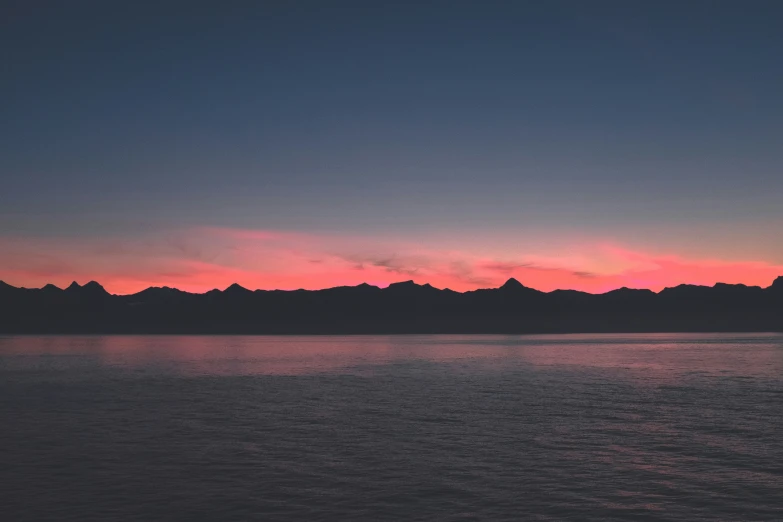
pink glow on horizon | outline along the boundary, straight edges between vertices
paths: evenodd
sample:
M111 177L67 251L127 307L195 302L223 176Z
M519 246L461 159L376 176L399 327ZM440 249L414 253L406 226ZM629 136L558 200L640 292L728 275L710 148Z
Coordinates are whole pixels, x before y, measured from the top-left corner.
M221 228L204 228L141 237L64 239L0 238L0 279L15 286L38 287L51 283L64 287L74 280L80 283L96 280L112 293L124 294L137 292L151 286L169 286L192 292L201 292L238 283L250 289L315 289L364 283L381 286L405 280L461 291L498 286L511 277L538 290L573 289L597 293L621 287L646 288L658 291L665 287L686 284L712 285L718 282L766 286L783 273L783 266L759 260L730 261L645 252L599 240L587 241L558 252L530 247L525 251L492 255L483 250L480 256L473 253L468 242L464 250L443 249L399 240Z

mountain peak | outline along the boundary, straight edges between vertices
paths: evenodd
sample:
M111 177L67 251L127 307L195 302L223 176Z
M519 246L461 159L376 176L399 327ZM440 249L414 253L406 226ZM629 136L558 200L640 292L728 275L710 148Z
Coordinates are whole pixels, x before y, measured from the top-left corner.
M74 294L85 295L108 295L108 293L100 284L95 281L90 281L84 285L80 285L74 280L65 290L66 292Z
M518 280L512 277L507 280L500 288L509 290L510 289L521 289L526 288L525 286L521 284Z
M364 291L373 290L371 291L379 290L379 286L371 285L365 282L364 282L352 288L358 289Z
M769 288L773 288L776 290L783 291L783 276L778 276L773 282Z
M234 283L225 289L224 293L235 294L239 294L252 293L250 290L242 286L237 283Z

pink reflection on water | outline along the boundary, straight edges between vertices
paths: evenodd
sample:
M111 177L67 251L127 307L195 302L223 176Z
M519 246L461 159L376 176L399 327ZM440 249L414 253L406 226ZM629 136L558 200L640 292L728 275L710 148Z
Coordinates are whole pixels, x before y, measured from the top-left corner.
M581 335L502 336L498 335L471 336L459 335L422 336L416 335L386 336L22 336L0 337L0 355L85 356L96 358L103 364L130 369L149 367L158 367L185 374L243 375L293 375L365 369L390 364L416 362L443 364L464 363L475 369L491 370L548 368L565 370L590 369L613 371L626 377L636 375L654 379L656 384L697 376L713 375L767 377L779 380L783 374L783 334L637 334Z

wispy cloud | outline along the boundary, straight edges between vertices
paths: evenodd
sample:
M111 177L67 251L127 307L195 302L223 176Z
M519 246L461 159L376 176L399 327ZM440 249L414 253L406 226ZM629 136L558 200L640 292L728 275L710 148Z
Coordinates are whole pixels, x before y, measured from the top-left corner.
M481 265L481 268L490 272L496 272L507 276L511 276L517 273L521 273L529 270L536 271L551 271L569 274L579 278L592 278L597 276L594 273L582 270L572 270L559 266L547 266L532 262L513 262L491 261Z
M381 257L377 257L362 255L344 255L336 254L335 257L342 259L349 263L352 263L353 269L358 270L364 270L368 267L384 269L387 273L409 276L413 276L419 273L421 266L416 264L417 260L408 260L399 258L395 255ZM419 264L423 261L418 260Z

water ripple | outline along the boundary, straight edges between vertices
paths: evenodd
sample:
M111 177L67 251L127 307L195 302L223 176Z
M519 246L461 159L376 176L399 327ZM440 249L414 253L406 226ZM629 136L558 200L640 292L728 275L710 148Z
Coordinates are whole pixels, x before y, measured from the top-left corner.
M783 337L776 335L666 335L606 336L189 337L0 337L0 501L4 520L565 520L782 520L783 509Z

